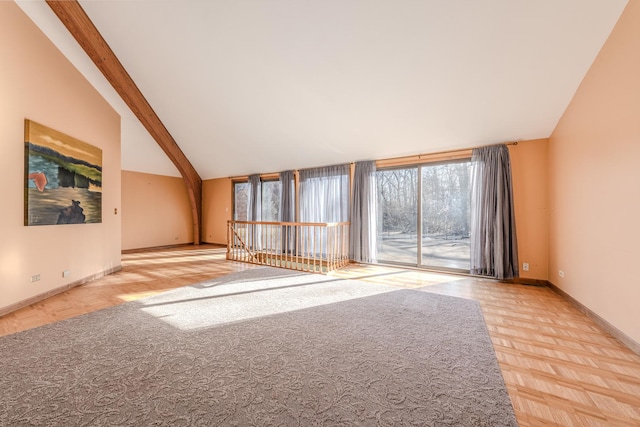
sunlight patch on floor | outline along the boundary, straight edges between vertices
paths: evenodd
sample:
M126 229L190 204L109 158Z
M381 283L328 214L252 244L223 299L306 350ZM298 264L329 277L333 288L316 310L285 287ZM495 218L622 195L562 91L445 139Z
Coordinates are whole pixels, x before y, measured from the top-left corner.
M120 294L116 297L125 302L135 301L140 299L149 297L160 294L166 290L159 290L157 291L150 291Z
M331 276L356 279L374 283L386 283L399 288L418 288L446 283L452 283L463 280L467 280L469 277L443 273L414 269L413 270L384 265L352 264L345 268L329 273ZM387 280L392 277L394 280Z
M215 280L208 284L204 283L170 291L140 302L143 306L141 310L181 330L191 330L282 313L390 292L397 289L384 285L350 281L328 276L309 274L286 275L272 278L258 278L224 283L224 277Z

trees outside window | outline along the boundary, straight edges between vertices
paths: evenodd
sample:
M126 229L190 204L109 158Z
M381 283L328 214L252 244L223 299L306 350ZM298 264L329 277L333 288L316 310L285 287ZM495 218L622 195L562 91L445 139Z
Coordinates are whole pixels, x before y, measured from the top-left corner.
M233 216L234 220L239 221L248 221L249 192L250 186L248 182L234 182L233 185L234 205Z
M282 184L278 180L262 181L262 221L273 222L279 221L280 201Z

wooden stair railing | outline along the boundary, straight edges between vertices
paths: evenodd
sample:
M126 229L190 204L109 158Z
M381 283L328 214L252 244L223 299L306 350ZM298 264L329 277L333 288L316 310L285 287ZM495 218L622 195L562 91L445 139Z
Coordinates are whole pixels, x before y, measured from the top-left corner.
M349 263L348 249L349 245L349 222L323 223L282 222L228 221L227 238L227 259L255 264L273 266L301 271L325 273L341 268Z

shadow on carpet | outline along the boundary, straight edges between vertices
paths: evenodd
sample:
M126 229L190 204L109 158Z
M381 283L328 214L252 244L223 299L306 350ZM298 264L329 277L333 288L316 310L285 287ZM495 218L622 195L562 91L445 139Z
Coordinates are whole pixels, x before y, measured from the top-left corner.
M269 268L257 268L0 338L0 425L78 426L82 425L183 426L517 426L516 420L478 303L474 301L356 281Z

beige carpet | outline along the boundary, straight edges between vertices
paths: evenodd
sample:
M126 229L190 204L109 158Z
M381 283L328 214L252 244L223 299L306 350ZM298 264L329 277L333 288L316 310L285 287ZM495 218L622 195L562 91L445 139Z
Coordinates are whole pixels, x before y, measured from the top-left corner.
M517 426L512 408L478 304L473 301L408 290L396 290L385 286L261 267L160 295L0 338L0 425L78 426L82 425L147 426Z

